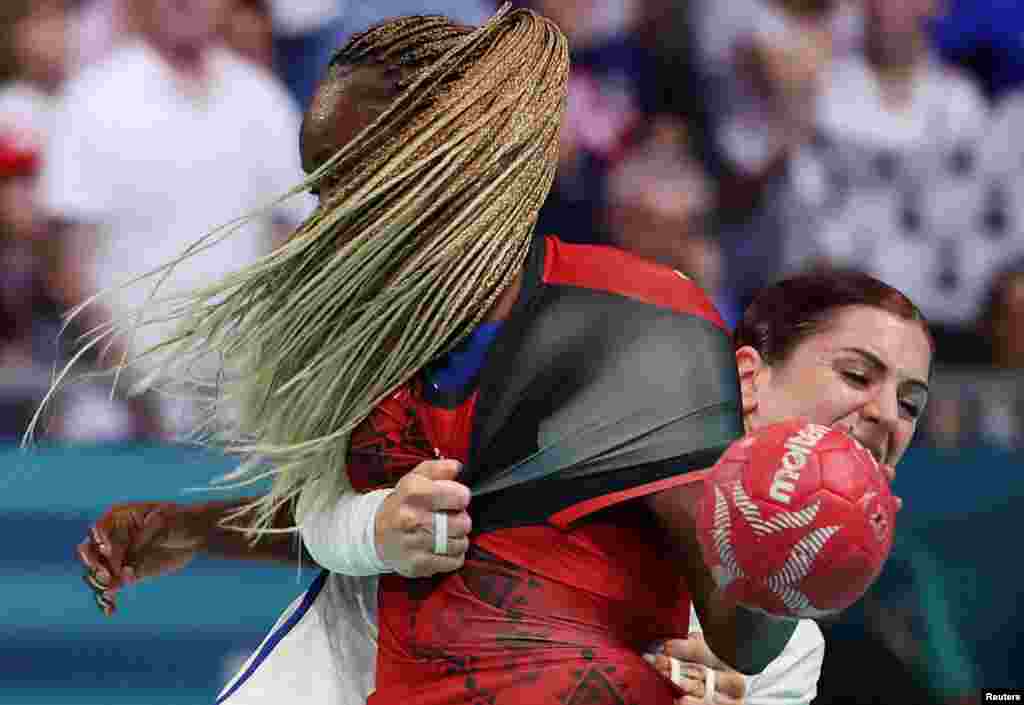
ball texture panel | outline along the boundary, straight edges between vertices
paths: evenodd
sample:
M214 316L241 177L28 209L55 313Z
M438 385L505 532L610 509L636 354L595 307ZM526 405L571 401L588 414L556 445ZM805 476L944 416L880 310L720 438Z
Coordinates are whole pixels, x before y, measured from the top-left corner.
M798 419L761 428L733 444L708 474L698 512L698 533L704 558L721 588L745 605L778 615L812 617L837 613L857 600L878 576L892 546L895 506L885 475L873 457L861 444L841 431Z

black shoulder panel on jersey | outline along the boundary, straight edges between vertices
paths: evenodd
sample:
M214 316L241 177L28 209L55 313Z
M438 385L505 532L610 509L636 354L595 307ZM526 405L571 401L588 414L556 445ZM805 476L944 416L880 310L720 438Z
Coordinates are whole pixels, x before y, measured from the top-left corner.
M728 334L709 320L617 294L569 285L553 285L540 282L533 254L523 295L492 348L481 376L470 458L459 479L473 489L472 512L476 532L548 522L554 513L585 501L712 465L724 449L743 432L733 348Z

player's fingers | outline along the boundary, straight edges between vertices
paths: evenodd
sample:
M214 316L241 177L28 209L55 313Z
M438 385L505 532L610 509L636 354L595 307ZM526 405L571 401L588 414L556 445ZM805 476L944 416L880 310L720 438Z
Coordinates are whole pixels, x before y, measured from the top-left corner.
M686 663L681 665L678 670L682 675L679 686L684 692L684 696L678 702L683 702L689 705L706 705L710 702L719 705L740 705L744 700L746 684L743 676L736 672L722 672L703 665Z
M90 529L90 536L92 541L96 546L102 555L109 558L112 548L112 543L107 532L95 523Z
M673 682L676 685L682 688L684 675L680 667L681 663L676 659L660 654L654 654L648 653L643 655L644 660L654 667L659 674Z
M429 554L436 554L434 512L419 511L408 512L410 516L416 516L415 520L410 519L403 523L404 531L402 538L402 545L405 553L410 555L414 553ZM452 526L453 515L444 511L448 524L447 546L468 546L468 531L462 530L472 526L466 519L458 522L461 535L453 535ZM457 555L450 549L446 552L450 555ZM465 552L465 547L461 552Z
M115 540L111 533L98 524L92 527L91 534L101 554L106 560L107 566L116 578L120 577L126 551L126 547L121 540Z
M700 632L693 632L685 639L676 639L668 640L665 644L664 653L685 662L700 664L723 670L727 666L722 662L711 652Z
M895 508L898 513L903 507L903 502L902 498L898 496L894 496Z
M122 586L123 573L115 570L111 567L107 558L100 553L98 548L92 541L86 540L77 547L76 551L81 561L96 578L99 583L109 588L118 588Z
M104 592L95 593L95 601L100 610L108 617L112 616L116 609L116 602L113 594Z
M447 480L435 481L432 491L432 503L431 510L436 511L462 511L468 507L470 500L470 491L468 487L460 483Z
M464 554L457 556L450 556L434 554L430 554L414 564L411 577L427 577L444 573L452 572L462 567L464 563Z
M76 553L80 561L87 570L97 573L102 581L109 583L112 577L106 565L104 558L99 554L98 550L92 542L87 539L76 546Z
M104 586L97 582L95 578L92 574L87 572L82 577L83 581L89 586L93 593L94 599L97 605L103 612L109 616L116 608L116 599L117 589Z
M428 460L420 463L410 472L434 481L447 480L454 480L460 471L462 466L458 461L450 459L441 459L437 460Z
M468 538L453 538L449 537L447 544L447 549L445 555L451 557L456 557L463 556L468 550L470 543Z
M460 512L447 512L447 531L449 538L463 538L468 536L472 530L472 522L471 518L467 512L464 511Z
M896 475L896 471L895 467L887 464L882 464L881 467L885 473L888 480L890 484L895 481Z
M137 550L150 544L167 526L167 517L161 508L155 508L147 513L142 522L141 529L132 542L132 549Z
M658 673L670 681L685 695L691 695L703 697L704 692L705 666L683 662L678 659L660 654L645 654L644 659L654 666Z
M99 581L95 574L90 571L86 571L82 576L83 581L97 594L107 591L109 587L106 583Z
M727 671L717 670L715 673L715 693L730 701L739 701L745 696L746 682L742 674L734 671ZM707 675L705 671L702 675L701 681L706 685L707 681Z

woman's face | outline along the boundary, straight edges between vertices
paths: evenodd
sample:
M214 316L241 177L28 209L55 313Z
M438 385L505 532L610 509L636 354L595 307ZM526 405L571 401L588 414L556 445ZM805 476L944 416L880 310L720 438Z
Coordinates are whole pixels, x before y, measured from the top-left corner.
M796 417L804 417L815 423L842 428L871 450L880 462L895 466L908 447L928 397L927 383L931 360L930 343L920 323L906 320L883 310L867 306L851 306L835 310L831 323L801 342L784 362L769 366L752 347L744 347L736 352L741 381L745 418L750 429Z

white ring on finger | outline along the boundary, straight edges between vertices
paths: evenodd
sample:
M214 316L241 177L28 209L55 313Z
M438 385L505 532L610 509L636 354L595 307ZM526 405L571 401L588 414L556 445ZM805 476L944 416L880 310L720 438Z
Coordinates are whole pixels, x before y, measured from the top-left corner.
M438 555L446 555L448 547L448 515L443 512L433 512L434 548L434 553Z
M714 702L715 689L716 685L716 671L708 666L705 666L705 683L704 702L710 704Z

